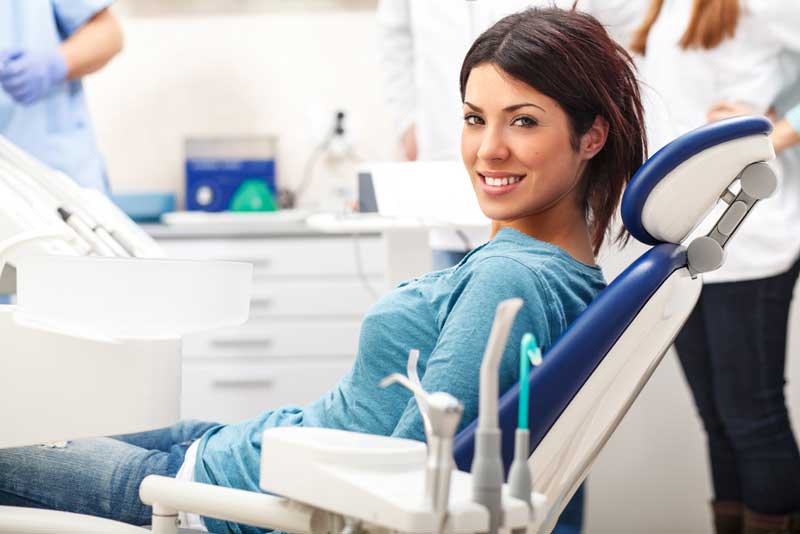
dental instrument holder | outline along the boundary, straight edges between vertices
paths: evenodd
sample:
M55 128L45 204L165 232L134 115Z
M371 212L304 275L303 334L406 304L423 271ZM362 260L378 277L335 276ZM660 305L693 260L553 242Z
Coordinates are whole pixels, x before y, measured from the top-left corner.
M498 370L500 361L503 355L514 319L523 303L521 298L505 300L498 305L480 371L480 393L478 427L475 434L475 453L472 465L473 485L473 500L487 508L490 515L489 534L495 534L503 521L502 512L502 491L504 472L501 450L501 434L498 423L498 410L499 385Z
M449 500L451 475L454 467L453 454L453 438L463 414L463 406L454 396L443 392L427 393L421 386L415 372L413 380L396 373L389 376L380 383L384 387L394 383L399 383L413 393L420 412L426 423L428 445L425 482L425 500L435 514L438 534L444 533L447 517L447 511ZM409 358L409 368L412 361L415 365L418 357L418 351L411 351Z
M724 261L725 247L747 215L757 202L771 196L777 188L777 178L772 168L765 162L757 162L746 166L737 178L740 182L741 188L738 194L734 194L730 189L726 189L720 198L728 207L708 234L695 239L688 245L688 269L693 276L718 269Z
M509 489L511 496L522 500L531 506L532 479L528 462L528 453L530 446L530 432L526 429L518 428L515 432L515 446L514 459L509 471L508 482Z

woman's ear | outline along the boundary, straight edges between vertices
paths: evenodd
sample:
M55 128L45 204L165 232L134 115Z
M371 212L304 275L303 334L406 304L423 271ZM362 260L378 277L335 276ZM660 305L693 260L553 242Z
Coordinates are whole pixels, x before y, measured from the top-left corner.
M607 140L609 128L607 120L597 114L592 125L589 129L581 138L581 152L584 159L588 160L594 157L604 146Z

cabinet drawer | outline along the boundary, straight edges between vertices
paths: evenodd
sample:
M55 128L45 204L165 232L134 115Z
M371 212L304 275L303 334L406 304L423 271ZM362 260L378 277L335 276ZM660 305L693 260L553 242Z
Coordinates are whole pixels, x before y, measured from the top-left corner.
M353 281L332 281L309 279L301 281L291 280L276 282L260 282L254 286L250 310L250 322L277 317L295 317L314 318L327 316L361 318L367 310L378 297L374 296L383 290L383 282L379 280Z
M361 237L355 238L310 238L236 239L160 240L159 242L169 257L191 259L208 259L241 261L253 264L255 279L273 276L335 276L348 275L381 276L385 269L383 265L384 258L382 242L378 237Z
M211 332L190 335L184 338L183 353L186 358L201 357L282 357L325 356L354 357L357 351L360 320L318 322L314 321L288 322L272 320L267 324L249 323L241 327L216 330Z
M286 405L305 405L314 401L331 388L350 370L352 359L330 361L311 360L302 364L275 365L207 363L185 362L183 368L181 417L226 423L237 422Z

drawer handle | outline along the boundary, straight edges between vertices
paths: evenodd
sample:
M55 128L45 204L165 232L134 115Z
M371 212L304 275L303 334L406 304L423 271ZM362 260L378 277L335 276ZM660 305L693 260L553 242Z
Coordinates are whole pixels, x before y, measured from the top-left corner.
M265 298L258 299L252 299L250 305L250 311L264 310L270 308L272 305L272 300Z
M211 340L211 346L226 349L235 348L253 349L258 348L264 349L269 348L274 344L270 338L255 339L239 338L241 339L217 339Z
M216 388L268 388L273 386L273 380L269 378L257 379L243 378L241 379L216 379L212 381L212 386Z

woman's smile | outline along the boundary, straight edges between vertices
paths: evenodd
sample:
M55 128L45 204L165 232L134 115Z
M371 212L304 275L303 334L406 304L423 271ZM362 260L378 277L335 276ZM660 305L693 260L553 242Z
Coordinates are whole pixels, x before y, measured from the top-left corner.
M488 195L495 196L508 194L517 188L521 182L528 175L502 171L496 171L486 170L484 171L476 171L480 179L480 184L482 191Z

